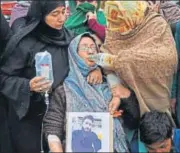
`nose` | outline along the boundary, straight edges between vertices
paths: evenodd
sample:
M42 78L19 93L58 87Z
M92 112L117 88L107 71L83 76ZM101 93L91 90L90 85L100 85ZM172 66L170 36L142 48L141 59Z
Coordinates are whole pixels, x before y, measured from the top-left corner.
M89 48L88 51L89 54L94 54L94 53L93 49Z
M88 123L87 128L90 129L90 125Z
M65 16L64 18L65 15L60 13L58 17L58 22L60 22L64 21Z

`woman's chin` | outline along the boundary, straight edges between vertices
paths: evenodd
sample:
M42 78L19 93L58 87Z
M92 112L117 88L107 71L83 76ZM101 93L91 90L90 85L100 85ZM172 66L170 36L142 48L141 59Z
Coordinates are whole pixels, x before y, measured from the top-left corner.
M88 66L91 67L95 66L95 63L93 62L88 62Z

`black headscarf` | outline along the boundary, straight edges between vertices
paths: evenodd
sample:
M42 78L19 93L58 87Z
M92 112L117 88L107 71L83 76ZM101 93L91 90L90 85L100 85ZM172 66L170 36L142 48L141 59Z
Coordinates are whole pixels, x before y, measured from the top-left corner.
M60 6L65 6L65 1L61 0L57 0L49 1L48 0L44 1L43 0L41 1L33 1L28 11L27 15L24 19L26 20L24 25L20 31L19 31L12 37L7 45L5 52L2 59L1 60L2 62L6 60L13 52L13 51L22 39L27 35L33 32L40 40L46 44L52 44L60 48L67 48L73 36L67 29L63 27L59 30L52 28L45 23L45 18L49 13L55 9ZM58 70L62 72L56 72L54 78L54 82L53 87L55 87L63 80L66 75L68 67L69 67L67 63L65 63L63 59L59 59L58 61L60 66L64 69L62 70ZM57 67L59 65L53 65Z

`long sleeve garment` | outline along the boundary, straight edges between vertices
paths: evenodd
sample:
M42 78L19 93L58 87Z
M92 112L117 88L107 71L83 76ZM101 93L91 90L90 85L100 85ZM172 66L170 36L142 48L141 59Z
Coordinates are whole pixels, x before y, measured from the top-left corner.
M40 51L33 48L33 46L39 44L35 42L36 40L32 38L27 38L19 44L15 50L14 49L13 55L9 56L9 57L3 65L2 64L0 78L1 78L0 83L1 81L1 93L7 97L11 102L14 106L18 115L20 119L24 117L28 111L29 105L30 105L30 101L36 102L43 101L42 97L40 94L32 93L30 91L29 83L30 79L31 79L36 76L35 71L34 61L33 54L31 50L31 49L35 49L35 53L36 52Z
M46 137L46 139L49 134L58 136L61 141L62 142L65 138L65 120L66 106L66 102L65 93L64 89L62 85L59 86L59 87L55 89L55 90L52 94L51 98L50 99L50 103L49 108L45 116L44 121L44 132Z
M4 96L0 93L0 132L0 153L8 153L13 152L12 147L10 135L10 131L8 127L8 104ZM12 34L10 27L9 27L7 22L4 17L2 13L0 11L0 18L1 16L0 25L0 58L4 50L4 49L6 45ZM1 58L0 60L1 62Z
M7 60L3 63L1 67L0 80L0 91L2 95L6 97L6 101L9 105L8 110L8 125L11 130L11 138L13 143L14 149L18 152L25 152L27 153L40 151L40 141L41 127L42 115L44 114L45 108L44 99L42 95L34 92L30 92L29 82L35 75L35 67L33 63L33 59L32 50L38 52L36 51L40 51L32 47L36 44L39 43L29 37L20 42L13 52L13 54L9 56ZM27 140L26 142L24 139L25 135ZM11 151L14 152L16 151Z
M99 24L96 19L91 19L89 20L88 21L88 26L101 40L102 41L104 42L105 38L105 30L106 26Z
M4 49L4 48L6 45L12 34L11 30L6 20L1 12L0 13L0 18L1 16L0 25L0 57L2 53Z

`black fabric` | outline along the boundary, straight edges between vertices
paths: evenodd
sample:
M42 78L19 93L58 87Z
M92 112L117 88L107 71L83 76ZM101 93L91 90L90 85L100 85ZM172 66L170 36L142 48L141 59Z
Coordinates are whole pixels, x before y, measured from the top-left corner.
M8 121L8 102L7 104L6 99L0 92L0 153L9 153L13 152L12 145L11 141L9 128ZM0 58L1 56L1 55L4 51L4 49L6 45L12 34L12 32L8 24L0 10L0 12L0 45Z
M134 92L135 91L129 90L131 91L131 95L127 98L121 98L121 104L119 109L124 111L122 116L125 126L129 129L134 130L132 129L137 129L139 127L140 119L140 110L138 101Z
M5 97L2 95L0 95L0 153L11 153L13 152L13 148L11 138L10 132L11 132L9 127L8 116L9 109L8 108L8 104Z
M0 45L1 43L0 48L0 57L3 52L6 45L12 34L12 32L8 24L1 11L0 12L0 19L1 17L0 22Z
M68 33L67 33L65 28L63 28L59 30L52 28L44 22L42 20L38 26L36 31L37 33L37 37L44 42L50 44L54 44L58 46L68 46L70 41L69 38L72 38L68 36Z
M26 24L26 19L23 17L19 18L18 18L12 23L11 28L12 32L13 30L13 33L16 33L20 31Z
M59 0L47 1L49 0L45 1L44 8L43 9L43 13L44 17L48 14L58 6L65 6L65 1L61 0ZM46 4L47 2L48 4L49 5Z
M36 104L32 104L29 109L29 112L26 117L24 117L20 122L17 115L12 106L9 107L9 115L8 113L9 119L9 127L11 131L12 141L13 147L13 151L7 153L40 153L40 144L41 130L43 114L45 107L43 103L38 103ZM47 153L47 149L48 151L47 147L43 149L46 150L46 152L44 153ZM44 144L45 146L45 141Z

